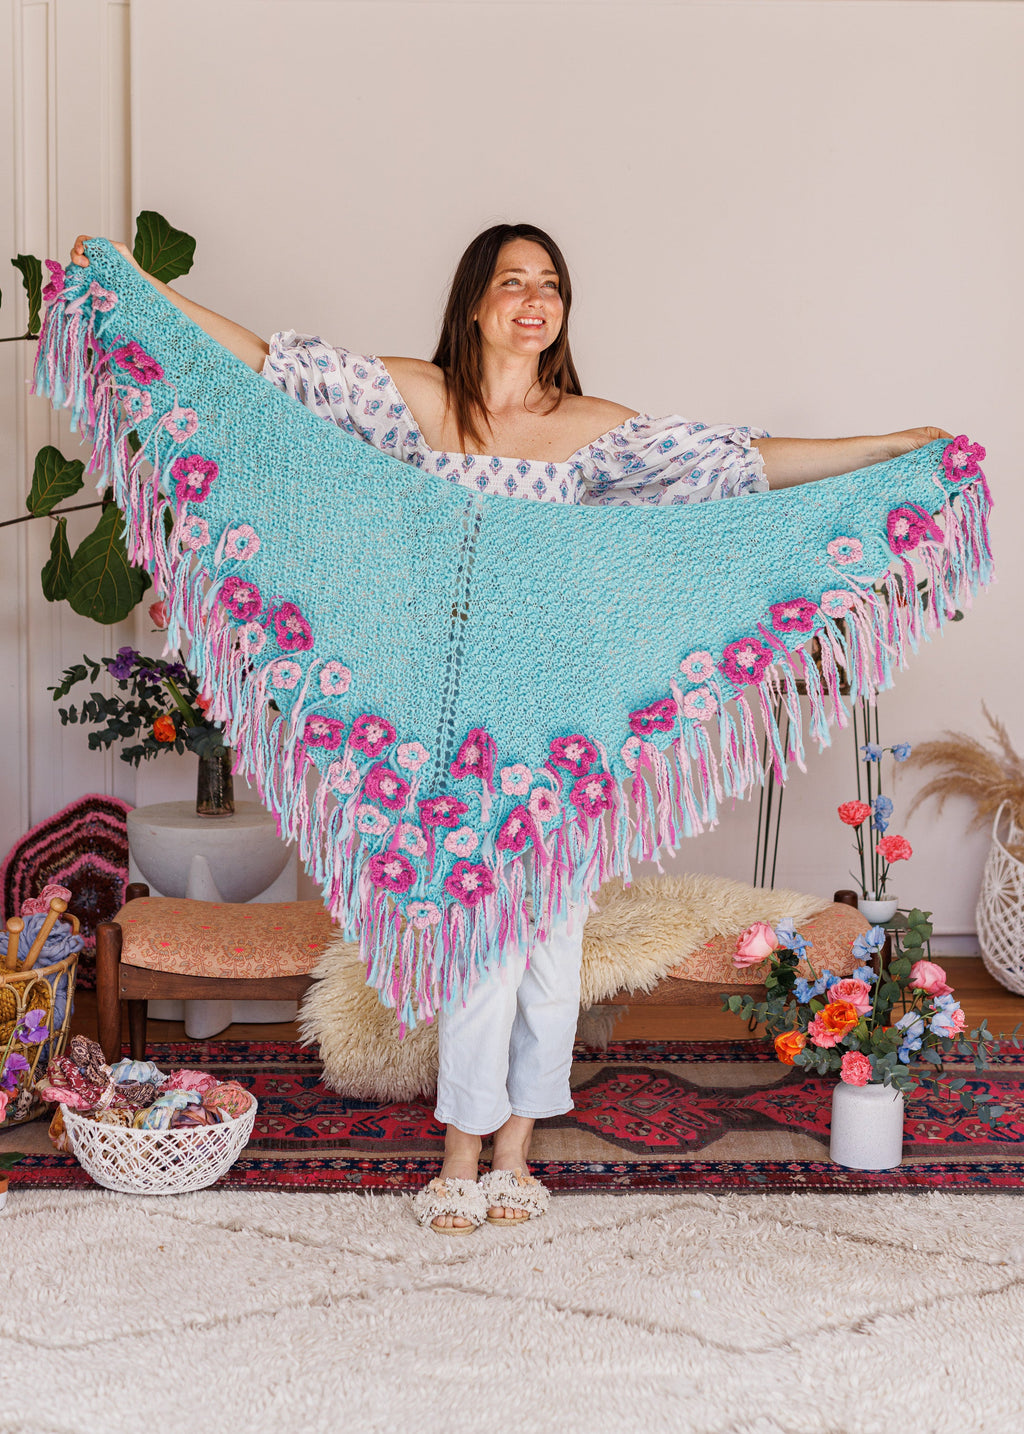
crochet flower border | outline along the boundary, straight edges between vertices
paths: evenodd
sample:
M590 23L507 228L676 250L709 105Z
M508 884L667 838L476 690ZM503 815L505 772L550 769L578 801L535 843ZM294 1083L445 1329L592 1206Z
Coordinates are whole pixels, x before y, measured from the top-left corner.
M180 337L184 320L103 241L90 241L91 267L53 276L36 364L35 391L65 408L94 445L87 471L111 485L124 514L128 552L152 573L168 607L168 643L190 639L189 664L201 679L236 754L236 769L252 779L300 854L349 940L359 936L370 981L406 1029L463 997L511 943L528 944L613 874L629 879L631 858L650 860L713 824L722 799L743 796L765 777L759 725L779 781L793 761L803 767L804 691L811 733L822 746L849 715L839 688L842 668L853 698L886 688L912 651L992 576L986 524L992 501L980 465L985 451L962 436L889 463L895 497L873 533L835 531L822 545L820 590L775 592L748 630L680 654L659 692L646 673L614 746L570 722L542 736L547 753L529 760L479 724L453 736L443 763L427 733L408 730L361 699L359 667L349 653L319 649L315 621L291 592L264 591L250 574L267 555L269 540L248 511L212 517L229 477L223 441L173 386L174 363L143 332ZM778 713L790 719L785 748ZM472 496L473 504L513 501Z

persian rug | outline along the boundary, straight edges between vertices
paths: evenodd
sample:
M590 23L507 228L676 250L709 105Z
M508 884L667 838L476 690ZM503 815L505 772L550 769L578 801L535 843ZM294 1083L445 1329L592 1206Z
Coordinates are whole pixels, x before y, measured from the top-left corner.
M908 1101L903 1164L893 1171L861 1172L838 1167L827 1158L832 1080L784 1066L758 1041L665 1042L631 1041L610 1044L605 1051L576 1047L573 1075L575 1111L540 1125L531 1162L534 1171L554 1192L658 1192L883 1191L1024 1191L1024 1053L1009 1051L991 1071L975 1076L969 1061L957 1071L989 1089L1007 1112L1006 1122L993 1132L950 1100L923 1094ZM152 1044L149 1055L159 1064L197 1066L241 1082L258 1097L259 1111L251 1143L215 1188L406 1192L420 1187L438 1171L444 1136L427 1100L374 1101L345 1096L324 1086L319 1055L287 1042L215 1042ZM72 1157L53 1153L43 1120L3 1135L0 1146L31 1151L12 1173L12 1186L87 1188L93 1184Z

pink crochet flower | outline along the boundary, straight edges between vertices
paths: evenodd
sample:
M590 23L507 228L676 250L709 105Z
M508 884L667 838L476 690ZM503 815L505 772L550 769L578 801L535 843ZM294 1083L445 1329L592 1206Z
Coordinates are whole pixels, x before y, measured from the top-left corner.
M135 387L129 386L121 390L121 401L130 420L134 422L143 422L151 416L153 409L152 399L150 395Z
M586 737L578 734L556 738L550 743L549 758L552 765L566 770L576 777L582 777L591 770L598 758L598 750Z
M310 650L313 645L313 636L311 627L296 604L289 602L283 602L274 615L273 622L275 637L282 650L289 652Z
M811 632L816 624L817 604L803 598L796 598L786 602L772 604L769 608L773 626L777 632Z
M267 638L265 630L256 622L249 622L239 629L238 636L239 644L244 654L251 656L258 654L264 648Z
M570 795L571 802L584 817L596 818L604 811L612 807L615 788L614 778L609 773L593 773L579 779L574 783Z
M372 759L376 759L395 740L396 734L395 728L386 719L370 714L362 714L354 721L350 741L352 746Z
M330 697L342 695L348 690L351 682L351 673L349 669L337 661L332 661L325 664L319 675L319 683L322 693L326 696Z
M302 670L298 663L283 659L279 659L268 665L272 686L282 690L294 690L302 676Z
M368 864L370 878L375 886L400 894L407 892L414 883L416 878L415 870L409 861L396 851L372 856Z
M640 754L646 745L639 736L634 735L627 739L620 752L621 757L628 770L635 773L639 764Z
M429 759L429 752L418 742L400 744L397 749L396 758L399 765L405 769L414 772L418 771Z
M693 720L706 721L713 717L717 709L717 701L709 687L703 686L689 690L684 694L682 702L682 710L684 717Z
M871 1079L872 1071L870 1060L861 1052L845 1052L842 1058L840 1068L840 1077L843 1082L860 1087L866 1086Z
M45 304L49 304L53 302L63 294L65 287L65 271L61 264L47 258L44 262L49 274L49 279L42 291L42 298Z
M484 728L474 728L469 731L449 769L452 776L459 780L468 777L476 777L489 786L492 782L497 750L496 744Z
M349 795L358 789L360 780L359 771L349 757L342 761L331 763L327 771L326 778L331 788L343 795Z
M444 839L443 846L448 852L459 857L467 857L473 854L479 844L479 838L476 832L468 827L462 827L457 830L448 834Z
M958 484L979 474L981 461L986 458L986 449L979 444L971 444L966 435L958 435L946 446L942 458L947 482Z
M362 804L357 808L355 824L358 831L364 835L382 835L390 831L390 824L386 816L377 808L368 804Z
M408 905L406 914L414 928L421 931L440 922L442 914L438 907L432 902L413 902Z
M528 809L522 805L517 805L511 812L503 824L496 839L496 848L518 855L524 850L528 842L536 842L539 836L532 817Z
M133 341L112 351L111 358L131 375L140 386L145 387L162 379L164 375L163 367L136 342Z
M828 590L822 594L820 605L822 611L828 616L834 619L841 618L856 605L857 599L853 592L846 590Z
M176 442L181 443L192 437L197 430L199 425L198 416L195 410L174 405L168 414L161 419L160 427L168 432L172 439Z
M890 511L887 520L887 530L890 547L897 555L916 549L923 539L940 540L943 534L929 515L915 505L899 507Z
M473 909L496 890L496 884L493 876L486 866L458 861L444 883L445 891L468 908Z
M706 651L698 651L693 653L680 664L680 669L687 678L694 682L705 682L714 672L714 661L711 653Z
M774 654L768 646L756 639L746 638L729 644L725 647L720 668L724 675L738 686L743 686L760 681L765 671L774 659Z
M208 525L204 519L193 515L186 515L178 521L177 529L179 541L182 547L190 551L196 552L209 544L210 538Z
M561 804L553 792L548 788L541 787L534 790L530 795L528 803L528 809L534 820L542 824L553 820L561 814Z
M118 302L116 293L105 289L95 281L90 284L87 297L92 298L93 310L104 313L110 312ZM45 261L49 264L52 261Z
M403 823L400 830L399 843L400 848L415 857L420 858L424 856L428 850L426 841L420 828L412 823Z
M863 547L859 540L845 536L841 536L828 543L827 552L837 564L845 565L860 562L863 556Z
M303 731L303 740L307 746L319 746L329 750L337 750L342 743L345 725L342 721L317 714L312 714L306 718Z
M247 622L257 617L262 609L262 599L257 585L230 574L223 582L220 589L219 597L237 619Z
M528 792L533 778L533 774L530 768L523 764L515 764L501 768L500 775L501 791L506 795L524 795Z
M367 773L364 782L364 791L367 796L378 801L389 810L396 811L402 809L409 792L409 783L385 764L378 762Z
M246 560L254 556L259 550L261 545L260 540L254 529L248 523L228 530L225 540L225 556L232 560Z
M436 797L422 800L418 803L421 825L428 828L455 828L469 809L467 804L453 797L442 795Z
M676 727L677 711L675 700L671 698L663 698L645 708L636 710L630 714L629 723L632 732L639 737L648 737L656 732L669 731Z
M196 503L205 500L219 472L219 465L213 460L207 459L198 454L189 454L176 459L171 466L171 473L175 483L175 499L178 506L188 503ZM139 395L148 401L148 395ZM130 389L130 394L139 391Z

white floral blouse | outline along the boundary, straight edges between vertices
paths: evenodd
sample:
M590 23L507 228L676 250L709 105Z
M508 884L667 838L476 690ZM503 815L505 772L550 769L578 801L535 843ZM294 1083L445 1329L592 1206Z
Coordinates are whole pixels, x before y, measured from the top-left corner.
M438 451L429 448L382 360L328 345L319 338L286 331L272 336L262 374L285 392L371 446L449 480L490 494L529 499L601 505L662 504L705 501L768 490L762 459L751 440L769 436L764 429L689 422L676 415L658 418L643 414L624 421L560 463Z

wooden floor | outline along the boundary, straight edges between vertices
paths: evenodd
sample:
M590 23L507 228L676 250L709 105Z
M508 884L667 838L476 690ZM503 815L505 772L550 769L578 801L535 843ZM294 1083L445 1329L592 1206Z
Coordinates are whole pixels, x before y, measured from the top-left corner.
M658 1006L629 1009L615 1027L615 1039L699 1040L741 1038L748 1034L745 1024L729 1013L707 1008L688 1006L672 1007ZM941 962L967 1017L968 1028L975 1028L985 1018L992 1034L1009 1034L1019 1023L1024 1029L1024 997L1015 996L996 983L984 968L979 957L969 958L947 958ZM298 1040L295 1023L276 1024L237 1024L229 1027L216 1038L220 1040ZM94 992L81 992L76 998L71 1030L96 1037L96 1001ZM179 1041L187 1039L181 1023L150 1021L148 1038L153 1041Z

